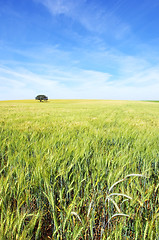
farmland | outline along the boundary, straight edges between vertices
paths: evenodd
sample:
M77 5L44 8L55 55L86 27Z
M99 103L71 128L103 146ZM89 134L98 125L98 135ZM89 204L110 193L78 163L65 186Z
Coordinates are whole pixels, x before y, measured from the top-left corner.
M23 101L0 101L0 222L0 235L2 240L11 239L15 240L30 239L80 239L108 239L112 240L127 239L159 239L159 137L159 102L114 101L94 100L51 100L46 103L42 103L31 100Z

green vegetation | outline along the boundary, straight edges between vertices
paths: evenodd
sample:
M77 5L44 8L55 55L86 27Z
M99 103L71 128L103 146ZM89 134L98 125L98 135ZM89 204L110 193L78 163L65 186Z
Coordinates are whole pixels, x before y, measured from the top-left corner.
M138 240L159 239L159 147L159 105L152 102L77 100L51 100L45 104L29 101L12 101L0 102L0 216L1 220L0 229L1 240L55 239L66 240L99 239L122 240L133 239Z
M37 95L35 98L35 100L39 100L40 102L45 101L49 100L48 99L48 97L44 95Z

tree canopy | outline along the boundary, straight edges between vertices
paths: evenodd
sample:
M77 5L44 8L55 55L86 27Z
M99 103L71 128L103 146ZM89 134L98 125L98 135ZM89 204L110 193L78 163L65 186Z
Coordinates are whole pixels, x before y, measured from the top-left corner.
M48 97L44 95L37 95L35 98L35 100L40 100L40 102L45 101L49 100L48 99Z

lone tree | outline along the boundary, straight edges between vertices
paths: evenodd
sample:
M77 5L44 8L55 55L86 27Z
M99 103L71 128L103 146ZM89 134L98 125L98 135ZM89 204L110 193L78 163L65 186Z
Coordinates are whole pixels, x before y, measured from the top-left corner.
M37 95L35 99L36 100L40 100L40 102L45 101L49 100L48 99L48 97L44 95Z

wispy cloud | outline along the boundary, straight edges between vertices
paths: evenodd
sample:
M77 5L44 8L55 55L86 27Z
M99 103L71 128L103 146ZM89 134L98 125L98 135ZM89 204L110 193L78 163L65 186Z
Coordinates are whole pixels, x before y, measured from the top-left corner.
M55 15L61 14L70 15L71 15L72 10L74 9L75 5L79 5L79 3L77 4L74 2L70 0L71 1L67 1L67 3L63 0L57 0L53 1L49 0L33 0L42 4L46 7L47 7L50 12Z
M130 32L130 26L126 23L123 22L119 17L114 14L116 7L122 6L121 5L123 1L118 1L118 5L114 7L114 11L112 8L111 10L104 8L99 4L93 2L89 2L85 0L77 1L70 0L66 2L65 0L33 0L40 3L46 7L52 15L56 16L60 14L62 14L72 19L73 20L78 22L88 30L92 32L96 32L100 34L107 34L112 35L117 38L122 38L126 34Z
M8 4L8 1L1 4L0 17L2 24L0 46L0 99L17 98L33 98L36 94L45 93L51 98L101 98L124 99L153 99L158 98L157 91L159 83L159 54L157 25L154 24L158 17L157 13L158 1L154 0L152 4L149 0L142 3L136 3L132 1L122 0L108 1L98 0L82 0L78 1L72 0L33 0L28 2L24 1L17 3ZM152 22L149 21L148 13L152 18ZM147 32L147 25L152 32ZM154 19L152 13L156 14Z
M0 82L2 87L1 90L5 88L12 89L12 97L15 98L14 92L24 92L23 89L26 89L26 93L24 94L23 98L33 98L33 91L34 95L39 92L44 92L53 97L54 98L58 98L59 96L69 98L70 94L77 95L78 90L84 88L90 87L92 85L95 87L104 83L107 82L110 77L109 74L90 70L76 69L77 68L67 70L60 67L56 68L48 65L46 70L46 66L39 65L35 67L38 68L43 67L43 74L39 73L39 74L29 70L21 66L14 69L8 67L2 66L0 68ZM7 92L1 92L1 98L5 100L5 95L8 96ZM30 94L28 95L29 90Z
M159 70L158 59L154 58L152 64L148 57L137 55L128 55L114 48L108 49L104 46L103 42L94 40L94 49L90 48L86 49L81 47L72 48L68 50L63 50L59 44L53 45L44 43L25 49L5 47L5 53L9 52L13 57L10 61L0 60L0 85L1 83L0 96L1 100L8 99L8 95L13 99L22 98L34 98L38 94L45 93L51 98L82 98L117 99L158 99L157 90L159 86L158 75L159 77ZM19 59L23 59L23 61L17 60Z
M121 73L114 74L114 73L98 71L76 67L67 68L64 66L52 66L51 64L33 63L23 64L19 62L13 63L10 66L0 65L0 75L1 93L0 91L1 100L8 99L9 94L12 99L21 98L34 98L36 94L42 93L46 94L51 98L88 98L111 99L157 99L159 83L158 79L159 73L158 66L146 68L148 64L141 60L137 59L135 64L135 59L129 58L129 64L127 58L127 68L124 73L124 66L125 64L121 56L112 56L111 62L114 58L118 63L120 65L118 71ZM141 67L136 66L139 62L145 65ZM114 64L118 64L115 61Z

